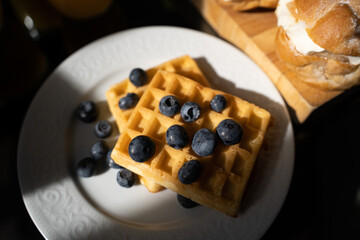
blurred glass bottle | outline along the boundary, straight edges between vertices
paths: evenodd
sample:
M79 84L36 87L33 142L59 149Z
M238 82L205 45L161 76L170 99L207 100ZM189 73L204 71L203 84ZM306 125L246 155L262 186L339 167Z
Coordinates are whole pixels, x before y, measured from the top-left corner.
M24 30L23 26L18 23L11 13L11 8L7 1L1 1L2 15L0 39L0 107L2 111L6 109L18 115L21 114L23 109L25 109L24 102L29 100L31 95L37 90L44 78L47 67L47 59L45 55Z
M61 25L61 17L59 13L54 9L52 7L46 0L10 0L11 4L18 19L22 22L29 32L31 38L35 40L39 40L41 36L40 32L45 34L54 30L55 29L60 29Z
M62 21L62 15L46 0L10 0L12 9L20 24L22 24L24 28L28 33L31 39L36 42L48 57L50 68L53 68L59 64L66 56L61 35Z

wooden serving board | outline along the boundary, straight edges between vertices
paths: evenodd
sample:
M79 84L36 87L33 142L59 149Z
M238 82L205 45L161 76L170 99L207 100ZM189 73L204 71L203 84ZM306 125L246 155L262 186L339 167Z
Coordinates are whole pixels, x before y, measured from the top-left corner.
M204 18L219 35L239 48L258 64L273 82L287 103L295 112L297 119L300 123L304 122L307 118L315 109L342 93L341 91L323 91L312 87L300 81L296 75L280 62L276 55L274 48L277 29L277 21L274 10L257 9L249 11L241 12L233 10L231 6L224 6L218 3L217 0L191 0Z

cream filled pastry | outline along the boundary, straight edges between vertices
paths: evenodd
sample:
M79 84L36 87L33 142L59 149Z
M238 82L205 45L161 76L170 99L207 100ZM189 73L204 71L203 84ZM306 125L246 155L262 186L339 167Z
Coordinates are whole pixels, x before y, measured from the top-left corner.
M325 90L341 90L349 88L360 83L360 29L359 25L360 9L360 1L356 0L333 1L323 0L280 0L276 12L279 29L276 38L276 51L279 58L287 63L289 67L297 73L303 81L315 87Z

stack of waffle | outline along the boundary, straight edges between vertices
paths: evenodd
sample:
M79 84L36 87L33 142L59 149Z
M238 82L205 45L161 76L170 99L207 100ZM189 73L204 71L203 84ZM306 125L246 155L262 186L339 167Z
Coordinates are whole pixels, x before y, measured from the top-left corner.
M112 157L116 163L138 174L143 184L152 192L157 192L165 187L200 204L220 211L234 218L238 214L240 203L257 156L262 144L271 117L269 112L261 108L230 94L210 88L208 83L194 60L188 56L184 56L165 63L147 71L149 80L146 86L135 88L128 79L110 88L107 93L108 104L121 133L112 153ZM228 146L218 142L213 154L206 157L200 157L192 149L190 144L182 149L174 149L167 144L165 134L168 128L173 125L179 125L184 127L191 140L197 130L205 128L215 132L218 125L223 119L233 119L243 127L243 136L239 144ZM195 121L190 123L184 121L179 112L171 117L160 114L159 103L162 97L172 95L178 99L181 105L188 101L196 102L201 108L201 116ZM140 135L145 135L151 138L155 145L155 153L151 159L142 163L136 162L129 157L128 146L132 139ZM197 181L185 185L178 180L178 172L184 163L191 160L196 160L202 163L202 171ZM118 106L118 100L129 92L138 92L140 99L134 109L122 111ZM223 95L227 102L225 109L219 113L210 109L210 102L214 96L219 94Z

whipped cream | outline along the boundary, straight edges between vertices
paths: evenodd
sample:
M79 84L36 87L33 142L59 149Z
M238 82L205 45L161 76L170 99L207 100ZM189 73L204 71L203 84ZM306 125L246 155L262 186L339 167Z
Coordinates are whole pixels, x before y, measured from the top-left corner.
M305 55L309 54L311 52L321 52L325 50L314 42L307 33L306 28L306 24L304 21L300 21L293 16L288 8L287 4L294 0L279 0L277 8L275 12L278 20L278 26L282 26L287 34L289 38L294 45L297 51ZM356 65L360 64L360 57L351 56L347 56L349 60L352 65Z

